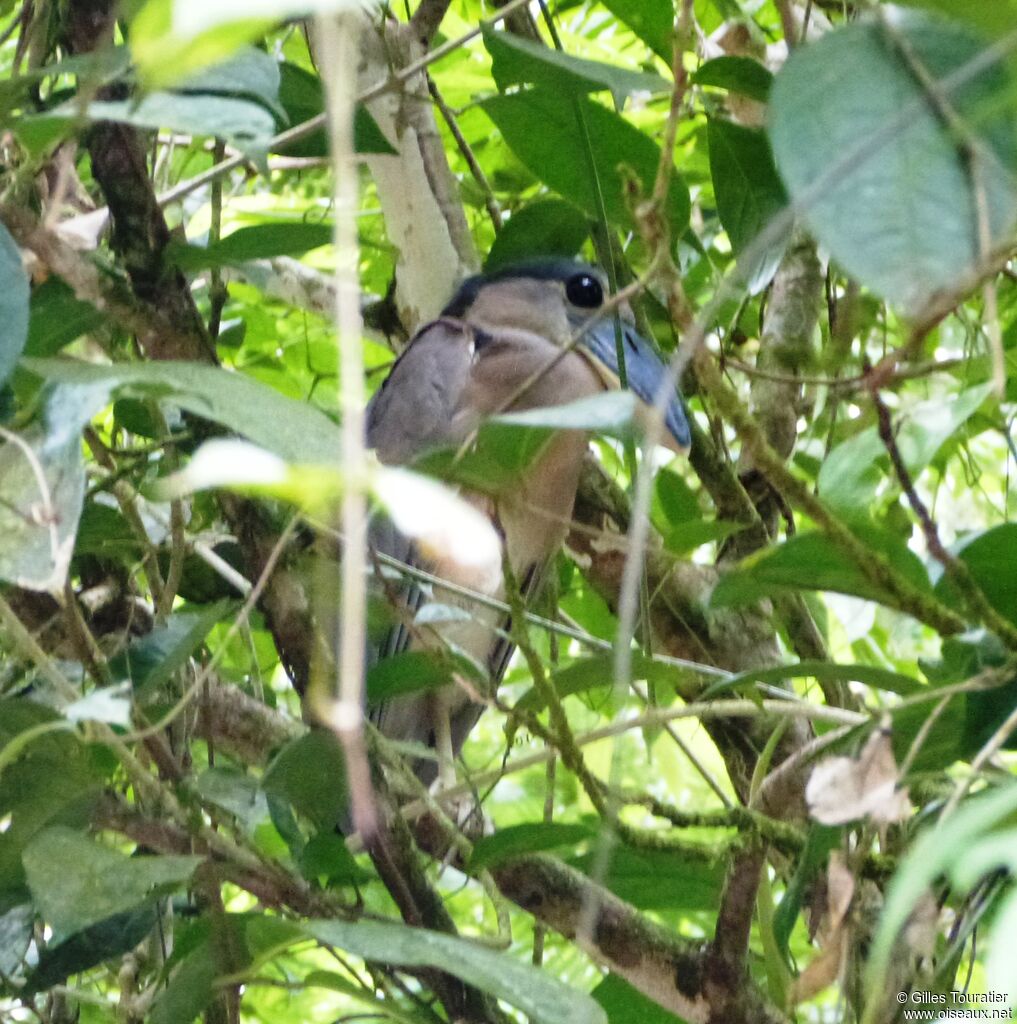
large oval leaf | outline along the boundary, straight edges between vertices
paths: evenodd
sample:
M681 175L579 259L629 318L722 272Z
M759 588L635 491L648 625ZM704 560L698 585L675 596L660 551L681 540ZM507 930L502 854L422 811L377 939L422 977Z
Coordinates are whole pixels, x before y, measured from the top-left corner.
M996 611L1013 622L1017 622L1017 588L1013 585L1017 570L1017 523L1004 523L984 531L970 534L954 546L953 553L967 565L968 571ZM936 595L953 607L964 607L963 601L949 576L942 573L936 584Z
M514 84L531 83L575 93L609 90L619 108L629 95L636 92L660 93L667 90L668 84L659 76L573 56L548 47L543 44L485 27L483 33L485 45L493 60L492 73L500 89Z
M34 902L43 917L63 938L181 886L204 859L200 856L130 857L99 844L68 828L54 826L37 835L23 853L25 871Z
M762 132L718 118L709 118L708 124L709 158L719 217L736 254L741 254L786 206L787 197L776 171L767 138ZM786 248L790 231L784 230L780 237L756 254L744 272L751 293L755 294L764 289L774 275Z
M604 0L603 4L617 19L625 24L659 56L670 65L672 58L675 12L672 0Z
M80 387L58 386L51 389L43 409L42 424L32 424L0 445L0 578L29 589L60 593L66 580L85 492L85 469L80 436L83 427L103 402L105 390L87 382Z
M589 221L572 203L557 198L544 198L533 202L514 212L499 232L485 262L485 271L490 272L509 265L542 256L574 257L578 253L589 234Z
M846 270L879 294L914 311L936 290L953 286L980 263L979 210L984 209L992 248L1008 239L1017 211L1012 171L1017 153L1009 99L1012 82L998 63L974 74L973 64L987 44L965 28L942 19L908 12L894 18L891 29L874 23L848 25L795 52L776 79L771 95L770 135L779 170L815 234ZM903 54L901 43L913 53L963 126L966 142L946 121ZM977 148L977 174L973 175L967 151L970 143Z
M565 985L545 972L463 938L399 924L376 921L345 922L307 921L301 926L306 933L321 942L369 960L374 960L396 967L431 967L448 972L522 1010L534 1024L608 1024L602 1008L586 994Z
M793 589L826 590L894 604L826 535L818 531L809 531L794 536L745 560L720 579L711 596L711 605L715 607L737 607ZM870 547L888 559L898 573L915 586L926 592L930 589L927 574L921 562L905 543L886 531L867 525L859 525L857 531Z
M480 105L497 126L510 148L531 173L594 217L598 215L597 187L590 170L586 137L576 116L579 110L584 117L608 219L630 228L634 224L625 200L625 191L620 165L633 169L647 194L652 188L661 153L655 142L619 115L583 97L569 97L538 87L517 94L493 97ZM687 227L690 209L689 195L684 183L674 177L668 194L667 212L674 235L680 235Z
M85 389L92 401L89 417L102 408L112 394L127 395L168 400L187 411L220 424L287 460L296 463L333 463L337 461L341 440L340 428L315 406L291 399L247 376L215 367L186 362L166 363L100 365L68 360L25 358L20 365L36 375L71 386L66 391Z

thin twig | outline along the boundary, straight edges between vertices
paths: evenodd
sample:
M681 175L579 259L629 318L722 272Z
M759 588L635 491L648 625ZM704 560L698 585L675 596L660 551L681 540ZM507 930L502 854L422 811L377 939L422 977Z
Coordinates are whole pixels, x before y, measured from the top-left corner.
M428 73L427 82L429 91L473 177L483 196L486 209L496 232L502 229L502 213L493 191L491 184L466 138L461 131L454 113L443 98L432 77Z
M718 798L723 806L730 809L734 805L727 793L709 770L692 749L676 731L671 722L663 724L663 729L675 744L708 786ZM646 705L650 707L649 694L633 683L633 689L642 699Z
M920 589L896 570L885 557L858 539L819 497L788 468L763 435L758 423L744 408L737 395L724 380L711 355L702 350L696 356L696 368L699 381L749 450L756 465L773 486L782 492L791 504L807 514L861 571L863 575L902 610L947 636L961 632L967 627L965 621L934 596Z
M147 738L163 731L183 712L195 697L212 679L215 671L236 635L248 621L293 533L298 522L298 517L293 516L277 539L254 586L249 588L244 602L219 645L193 682L172 707L155 723L122 737L126 743Z
M877 416L879 435L887 451L903 491L920 525L930 554L941 564L973 615L997 635L1012 650L1017 650L1017 628L991 605L966 564L948 551L940 539L936 525L927 507L918 494L896 440L888 408L881 397L877 386L873 385L870 390Z
M575 736L575 744L579 748L636 730L659 727L665 723L687 718L755 718L764 714L831 723L835 725L853 727L871 722L871 717L861 713L791 700L767 699L760 701L731 699L699 702L675 708L651 710ZM441 792L437 797L443 802L456 799L471 792L473 786L483 786L497 781L505 775L515 773L543 763L555 755L553 750L544 749L507 762L507 766L472 776L470 783L462 783ZM415 803L403 808L403 813L410 818L423 812L424 808ZM841 738L832 733L820 738L825 741ZM501 708L507 714L512 714L512 708Z
M797 44L798 40L792 5L792 0L776 0L776 5L780 18L783 33L786 44L789 50L793 49Z
M379 551L372 551L372 557L379 565L393 569L404 577L437 586L479 607L485 607L508 615L512 612L509 604L474 589L454 583ZM595 636L568 623L550 619L526 610L525 621L550 633L576 640L589 648L606 652L615 649L611 642ZM720 679L732 678L734 673L707 663L658 653L654 653L651 658L654 662ZM315 529L341 540L341 534L322 523L314 522Z
M1015 708L993 733L971 761L970 772L966 777L958 781L939 818L939 825L953 813L966 794L986 763L996 754L1017 728L1017 708Z
M784 384L797 384L819 387L827 387L833 390L852 390L869 386L870 373L866 372L849 377L829 377L785 374L751 365L725 354L723 358L724 366L733 368L749 376ZM967 359L959 357L924 363L897 370L888 376L881 379L884 383L888 380L896 382L923 378L939 372L945 372L967 363Z

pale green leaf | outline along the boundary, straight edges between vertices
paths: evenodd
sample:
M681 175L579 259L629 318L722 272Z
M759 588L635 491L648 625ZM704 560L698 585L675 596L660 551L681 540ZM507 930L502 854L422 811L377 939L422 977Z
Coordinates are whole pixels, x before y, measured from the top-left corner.
M365 959L380 961L391 966L412 968L429 967L445 971L521 1010L535 1024L606 1024L606 1017L602 1009L585 993L567 986L552 976L528 964L462 938L400 924L372 921L353 923L334 921L308 921L303 924L304 932L319 941Z
M128 856L101 845L68 828L56 826L37 834L24 850L22 857L27 880L37 909L54 930L65 937L181 886L187 881L204 858L197 856Z

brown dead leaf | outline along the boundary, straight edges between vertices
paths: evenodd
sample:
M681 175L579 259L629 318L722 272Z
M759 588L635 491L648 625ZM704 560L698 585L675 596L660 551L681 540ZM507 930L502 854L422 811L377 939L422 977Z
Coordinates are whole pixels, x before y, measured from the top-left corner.
M827 900L827 913L819 929L820 953L795 980L792 999L796 1004L813 998L840 977L845 957L849 949L850 923L848 916L855 890L855 878L847 866L844 856L840 851L832 851L825 880Z
M806 800L813 818L823 824L838 825L865 818L879 824L887 824L904 820L912 811L906 787L898 788L899 775L893 753L889 730L881 729L871 735L857 758L840 756L827 758L817 764L806 787Z

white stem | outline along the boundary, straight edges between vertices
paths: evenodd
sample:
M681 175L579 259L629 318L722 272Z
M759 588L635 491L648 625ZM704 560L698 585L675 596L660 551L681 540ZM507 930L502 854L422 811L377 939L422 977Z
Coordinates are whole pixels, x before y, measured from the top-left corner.
M361 18L357 12L346 12L317 19L318 46L325 87L334 179L333 205L335 262L335 318L340 371L340 404L342 411L342 461L345 484L341 507L341 527L345 540L340 579L341 613L338 676L330 696L312 685L312 709L324 710L343 747L355 828L367 837L375 832L375 811L363 732L363 693L366 610L367 529L365 423L365 395L361 316L359 308L359 254L356 222L358 194L353 125Z

